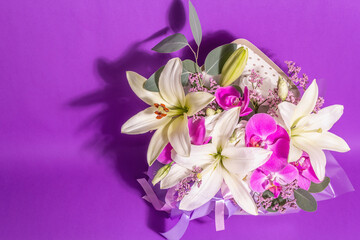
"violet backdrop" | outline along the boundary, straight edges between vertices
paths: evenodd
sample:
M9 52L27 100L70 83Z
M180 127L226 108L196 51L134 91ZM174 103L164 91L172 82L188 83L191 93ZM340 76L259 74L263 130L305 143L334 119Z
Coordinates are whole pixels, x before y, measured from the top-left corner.
M175 32L181 32L192 39L187 17L188 7L187 1L174 0L138 1L111 0L105 1L90 0L25 1L0 1L0 113L0 239L163 239L158 233L172 226L175 222L163 221L167 214L158 212L142 199L143 192L136 181L146 169L146 150L151 134L130 136L120 134L120 125L145 106L132 92L125 77L125 70L133 70L147 77L172 56L154 53L150 49L164 37ZM193 0L203 27L202 59L212 48L239 38L246 38L260 48L284 69L283 60L295 60L311 78L317 78L321 95L325 97L326 105L341 104L345 106L344 115L332 130L348 142L352 150L346 154L334 153L335 157L348 174L356 190L332 200L320 202L317 213L302 213L271 217L235 216L226 221L226 231L216 232L213 220L209 218L191 222L183 239L357 239L360 221L359 158L360 144L358 140L360 111L359 51L360 1L258 1L232 0L215 1ZM183 57L191 56L187 50L176 55Z

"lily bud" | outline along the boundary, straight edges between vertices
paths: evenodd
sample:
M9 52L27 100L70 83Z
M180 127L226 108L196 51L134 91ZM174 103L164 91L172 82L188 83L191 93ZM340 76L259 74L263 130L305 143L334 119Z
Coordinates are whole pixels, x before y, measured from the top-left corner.
M172 163L169 163L158 170L152 181L153 186L154 185L156 184L166 177L170 170L171 169Z
M283 102L286 98L288 94L288 87L287 83L283 78L279 76L278 82L277 85L278 91L278 95Z
M227 60L224 65L222 69L221 76L220 85L223 87L228 86L234 82L237 78L239 78L243 71L247 63L248 57L248 49L243 47L241 47L234 52L232 54Z
M206 110L206 116L211 116L216 114L214 113L216 113L214 109L208 108Z

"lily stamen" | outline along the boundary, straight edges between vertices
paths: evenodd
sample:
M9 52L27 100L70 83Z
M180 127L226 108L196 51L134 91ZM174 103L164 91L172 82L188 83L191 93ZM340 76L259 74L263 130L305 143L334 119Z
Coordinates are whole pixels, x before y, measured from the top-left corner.
M154 103L154 105L157 109L158 110L154 112L157 116L156 115L156 119L160 119L166 116L167 116L167 112L169 112L169 109L163 104Z

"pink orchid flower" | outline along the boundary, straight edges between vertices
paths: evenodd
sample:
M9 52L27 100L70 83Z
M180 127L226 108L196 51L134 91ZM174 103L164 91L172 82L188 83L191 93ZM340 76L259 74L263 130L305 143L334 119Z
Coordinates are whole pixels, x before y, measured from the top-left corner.
M269 160L265 164L261 166L265 170L273 172L277 172L284 168L287 164L288 157L290 145L290 139L288 134L285 129L278 125L274 119L268 114L261 113L259 114L255 114L248 122L245 129L245 142L247 147L259 147L270 150L273 152Z
M252 109L248 107L249 103L249 92L247 87L244 88L243 97L241 97L239 92L235 87L231 86L226 86L228 87L221 87L216 90L215 94L216 100L220 107L221 107L225 110L227 110L236 107L241 107L240 114L240 116L245 116L251 113Z
M253 191L261 193L267 190L269 190L273 193L275 198L279 196L282 189L282 186L290 183L294 181L298 176L298 172L297 168L290 164L288 164L281 170L277 172L271 172L261 167L255 170L251 176L250 182L250 186Z
M298 184L300 188L307 190L310 188L311 182L318 183L320 183L319 179L317 178L315 173L311 165L311 163L308 155L304 152L302 156L298 161L290 163L296 167L299 173L298 178Z
M191 144L196 145L201 145L206 143L211 139L206 137L205 118L200 118L195 121L194 122L192 118L189 118L188 125ZM157 159L160 162L164 164L168 164L172 162L171 153L171 151L173 148L170 143L168 143Z

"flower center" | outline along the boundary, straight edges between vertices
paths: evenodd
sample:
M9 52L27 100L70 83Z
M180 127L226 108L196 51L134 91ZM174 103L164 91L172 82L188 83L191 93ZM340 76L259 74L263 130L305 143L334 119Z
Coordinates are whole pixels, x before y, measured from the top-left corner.
M233 101L232 105L236 106L237 105L239 104L240 100L239 98L235 98Z
M249 143L249 147L255 147L266 148L267 146L266 142L258 136L252 136L250 139Z
M154 112L157 116L156 115L156 119L160 119L166 116L169 111L169 109L163 104L154 103L154 105L157 109L158 110Z

